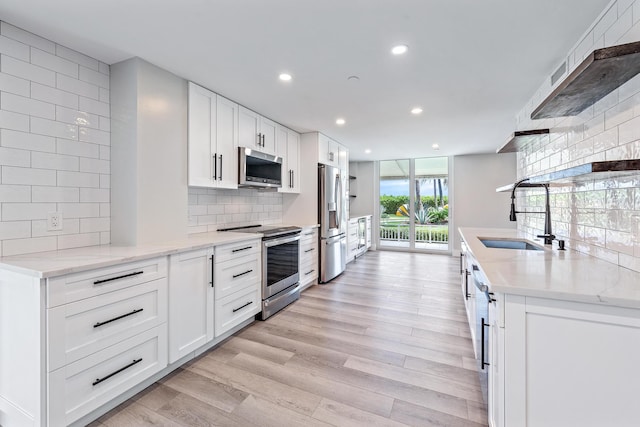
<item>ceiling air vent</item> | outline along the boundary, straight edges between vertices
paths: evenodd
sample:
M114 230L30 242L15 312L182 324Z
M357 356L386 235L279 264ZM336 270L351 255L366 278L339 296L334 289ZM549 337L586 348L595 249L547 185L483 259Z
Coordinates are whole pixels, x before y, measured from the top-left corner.
M560 66L553 74L551 77L551 84L552 86L565 74L566 70L566 61L565 60Z

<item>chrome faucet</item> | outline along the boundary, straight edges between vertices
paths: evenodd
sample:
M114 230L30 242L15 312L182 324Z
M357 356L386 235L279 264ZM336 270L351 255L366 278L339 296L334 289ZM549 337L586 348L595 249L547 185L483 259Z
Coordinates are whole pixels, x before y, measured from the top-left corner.
M528 177L514 183L511 195L511 208L509 217L510 221L517 221L516 213L545 214L544 234L536 236L540 238L544 238L544 244L552 244L552 242L556 236L552 234L552 230L550 208L549 184L527 184L527 187L545 187L545 212L537 211L517 211L515 204L515 192L518 187L530 179ZM564 250L564 241L561 245L561 250Z

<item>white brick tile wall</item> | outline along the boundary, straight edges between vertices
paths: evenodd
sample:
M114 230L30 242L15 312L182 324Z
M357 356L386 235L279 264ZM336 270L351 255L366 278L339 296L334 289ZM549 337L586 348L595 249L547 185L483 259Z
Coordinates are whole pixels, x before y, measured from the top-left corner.
M517 129L551 128L551 140L518 155L518 176L523 178L583 164L590 161L636 159L640 158L640 74L577 116L537 121L529 119L531 111L552 91L547 82L533 95L531 99L516 116ZM552 218L554 234L566 240L568 247L640 272L640 172L615 178L592 176L586 181L581 181L569 186L551 187ZM582 39L567 56L575 59L574 67L595 48L640 40L640 0L617 0L611 7ZM520 210L538 210L544 198L539 190L530 189L519 192L517 205ZM517 227L532 234L540 234L543 230L543 216L534 214L520 214ZM566 141L566 145L557 142Z
M106 64L4 22L0 22L0 256L3 256L110 243L110 143L109 68ZM59 212L63 218L61 231L48 231L46 218L50 212Z

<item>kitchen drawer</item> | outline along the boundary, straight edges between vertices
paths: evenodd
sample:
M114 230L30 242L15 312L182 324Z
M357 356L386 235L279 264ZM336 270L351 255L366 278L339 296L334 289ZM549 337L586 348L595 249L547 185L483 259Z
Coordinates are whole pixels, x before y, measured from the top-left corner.
M218 337L244 321L251 318L261 311L261 293L258 286L245 292L233 294L221 299L215 301L215 308L214 312L215 320L215 335Z
M167 366L167 339L166 324L163 324L77 361L48 374L48 390L47 397L49 421L50 426L61 426L70 424L133 387Z
M315 244L312 246L301 247L300 252L301 250L300 257L300 263L303 264L308 261L317 259L318 255L317 244Z
M301 237L300 242L301 246L307 244L311 242L317 241L318 235L318 228L312 228L310 229L303 229L301 233Z
M48 365L49 372L96 352L165 322L167 317L167 279L163 278L110 293L55 307L47 310L47 336L49 344Z
M159 257L146 260L112 266L48 279L47 288L47 304L48 308L104 294L161 278L167 277L167 257Z
M306 264L301 266L299 276L300 274L299 280L301 283L305 283L310 280L318 277L318 262Z
M261 280L261 262L259 254L254 254L243 256L237 256L233 259L220 263L216 263L214 268L215 272L214 279L214 285L215 299L223 298L241 290L252 286L259 287Z
M225 245L215 246L214 250L215 254L214 258L216 263L219 263L234 259L238 257L253 254L258 254L260 257L262 242L260 238L256 240L249 240Z

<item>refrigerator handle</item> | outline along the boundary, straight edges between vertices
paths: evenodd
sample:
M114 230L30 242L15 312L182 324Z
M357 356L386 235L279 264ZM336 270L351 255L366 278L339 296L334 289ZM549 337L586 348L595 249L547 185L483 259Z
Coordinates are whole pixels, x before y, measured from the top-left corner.
M341 178L340 174L336 174L336 178L335 191L334 195L337 213L336 214L336 224L339 231L341 229L342 215L342 199L341 195L342 191L342 187Z

